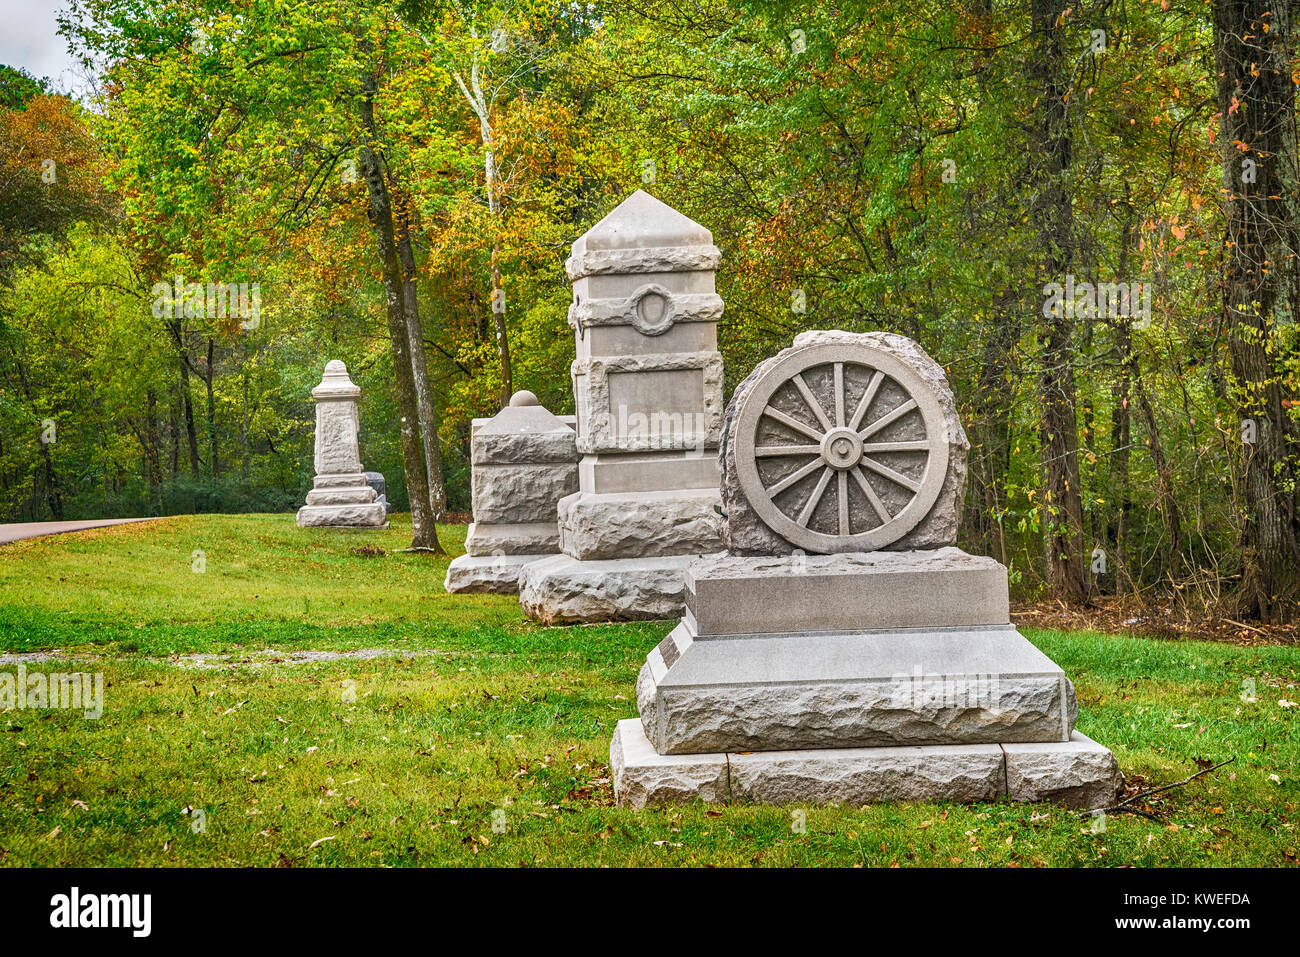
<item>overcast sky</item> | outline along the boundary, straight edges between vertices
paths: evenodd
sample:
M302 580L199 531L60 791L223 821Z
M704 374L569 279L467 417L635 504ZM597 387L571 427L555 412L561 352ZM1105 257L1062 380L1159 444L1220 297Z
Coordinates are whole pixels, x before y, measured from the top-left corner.
M0 0L0 64L21 67L37 77L49 77L56 91L70 92L83 90L85 85L73 60L67 52L65 39L57 34L56 15L67 6L64 0Z

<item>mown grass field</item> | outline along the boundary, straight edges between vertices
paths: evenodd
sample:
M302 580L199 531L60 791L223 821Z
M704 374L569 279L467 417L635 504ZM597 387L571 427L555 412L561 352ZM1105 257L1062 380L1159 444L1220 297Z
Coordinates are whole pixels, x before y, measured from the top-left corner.
M1235 763L1144 803L1158 819L1113 813L1098 833L1089 819L1053 806L912 804L866 807L693 806L636 812L613 808L607 746L615 721L634 716L633 683L644 654L672 627L668 622L548 628L524 620L513 597L446 595L441 588L446 562L396 551L410 541L404 515L386 531L354 534L300 530L287 515L182 517L18 543L0 549L0 670L15 671L20 653L27 669L102 671L107 681L104 716L94 721L68 711L17 709L0 712L0 863L7 865L401 866L410 865L1120 866L1293 866L1300 855L1300 706L1300 648L1154 640L1028 629L1025 633L1072 676L1080 698L1080 730L1114 749L1125 772L1153 785L1172 782L1232 756ZM449 527L442 535L459 552L465 528ZM367 656L308 656L306 652L363 653ZM807 828L791 828L801 810Z

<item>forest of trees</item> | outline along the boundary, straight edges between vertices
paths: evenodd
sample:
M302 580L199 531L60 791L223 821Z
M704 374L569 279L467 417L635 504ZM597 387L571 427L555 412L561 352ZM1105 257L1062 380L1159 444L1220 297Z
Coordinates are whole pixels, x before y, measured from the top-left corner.
M948 371L973 446L962 545L1006 563L1020 592L1078 604L1113 595L1281 623L1300 609L1300 347L1300 169L1295 112L1299 5L1273 0L894 0L854 3L502 0L72 0L60 29L98 81L95 94L73 100L17 69L0 67L0 505L9 521L203 511L286 511L311 485L312 389L327 359L344 359L363 390L363 461L388 475L390 498L413 513L415 547L438 549L435 521L468 507L468 423L526 387L555 412L570 412L567 246L640 186L710 228L722 252L720 341L729 389L802 329L890 330L916 338ZM254 309L211 309L211 284L247 284ZM158 285L185 293L185 306L160 309Z

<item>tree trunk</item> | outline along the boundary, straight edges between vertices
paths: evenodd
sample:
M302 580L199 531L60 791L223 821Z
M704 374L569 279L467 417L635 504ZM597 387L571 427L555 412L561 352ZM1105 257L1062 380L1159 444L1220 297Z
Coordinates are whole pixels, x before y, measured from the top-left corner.
M205 370L205 378L207 394L207 423L210 451L211 475L215 479L219 473L218 456L218 442L215 415L214 388L214 339L209 337L207 343L207 360Z
M180 433L180 401L178 396L171 404L169 415L168 433L171 444L170 478L175 478L179 473Z
M491 303L501 379L499 395L499 405L503 410L508 404L513 391L513 381L506 319L507 305L500 266L500 246L494 237L491 254ZM484 104L480 114L482 138L485 152L485 185L493 231L500 230L500 201L496 172L493 131L490 124L489 108Z
M408 327L403 271L396 244L392 203L379 152L379 140L372 102L378 85L372 74L364 78L365 93L359 104L360 116L366 139L360 150L360 165L369 195L369 217L375 232L386 294L386 308L400 417L404 472L411 508L413 531L411 548L443 553L436 531L429 490L429 479L422 440L419 402L412 361L410 331Z
M469 85L456 70L451 74L480 122L480 137L484 152L485 192L493 235L490 270L491 288L490 302L501 377L499 404L502 409L506 407L513 392L513 381L506 318L507 305L500 266L500 246L495 234L499 229L500 204L499 187L496 171L495 142L492 118L493 101L485 95L480 80L480 62L476 52L471 64Z
M1082 546L1082 506L1079 477L1073 319L1065 308L1058 308L1060 315L1044 317L1040 337L1041 365L1039 384L1043 413L1041 432L1044 491L1044 551L1049 582L1057 595L1070 602L1083 602L1086 595ZM1031 24L1035 40L1030 71L1038 101L1031 131L1031 151L1037 158L1033 172L1036 193L1033 210L1042 256L1043 270L1049 281L1063 282L1073 266L1073 208L1065 176L1071 163L1071 144L1066 107L1069 67L1064 51L1061 19L1067 0L1031 0Z
M1119 310L1122 314L1114 318L1114 334L1119 366L1116 378L1112 381L1111 452L1111 492L1113 499L1107 533L1114 544L1115 590L1120 595L1132 590L1133 583L1129 566L1129 543L1132 509L1130 467L1132 435L1131 391L1135 368L1132 335L1132 310ZM1121 238L1117 279L1122 282L1128 281L1133 225L1135 211L1129 199L1129 187L1125 183L1125 215Z
M1006 484L1010 464L1011 442L1011 411L1013 392L1011 365L1014 349L1019 337L1019 327L1011 294L994 295L990 325L982 350L981 367L976 387L975 410L972 432L971 466L973 511L972 519L983 552L1006 564L1007 556L1002 525L1006 504Z
M241 366L242 391L241 412L240 447L241 464L240 469L243 482L247 486L250 473L251 461L250 435L249 380L249 361L247 343L243 349L244 354Z
M180 397L182 404L188 442L191 474L196 479L199 475L199 460L198 442L189 383L191 364L185 347L183 330L179 319L174 319L166 323L166 328L176 348L180 364Z
M1243 578L1239 599L1243 612L1273 623L1295 620L1300 593L1300 526L1297 522L1296 428L1289 420L1285 405L1297 398L1285 383L1284 352L1277 342L1277 322L1296 320L1298 302L1297 231L1300 221L1294 86L1290 70L1292 34L1289 5L1265 0L1215 0L1214 41L1226 223L1222 319L1233 379L1231 393L1240 420L1253 422L1254 441L1245 443L1241 463L1246 512L1242 522Z
M416 390L426 469L430 510L434 522L444 522L446 517L446 494L442 476L441 449L439 437L439 419L428 378L428 366L421 318L419 314L416 264L410 234L409 208L405 200L399 207L396 219L397 233L397 248L403 271L403 305L410 343L412 369Z
M180 368L181 392L188 443L191 473L194 478L199 477L199 454L197 433L195 423L193 406L189 384L189 364L185 357L182 353Z
M152 491L156 490L162 481L162 470L160 433L158 421L157 399L154 390L151 388L146 391L146 435L145 450L148 469L148 481Z
M40 448L45 478L45 494L46 504L54 520L62 520L64 516L64 508L60 484L50 451L50 444L41 439ZM24 361L11 346L11 353L15 360L15 366L28 408L34 410L35 406L30 383L26 375Z
M501 378L501 385L499 393L499 406L503 409L508 405L513 392L513 383L510 351L506 321L506 302L499 262L499 247L494 244L492 252L491 270L493 319Z
M1157 475L1157 501L1169 542L1169 554L1168 571L1171 583L1176 582L1181 573L1181 559L1182 537L1181 514L1174 485L1171 467L1165 454L1155 414L1140 378L1135 378L1134 385L1139 408L1147 434L1147 443Z

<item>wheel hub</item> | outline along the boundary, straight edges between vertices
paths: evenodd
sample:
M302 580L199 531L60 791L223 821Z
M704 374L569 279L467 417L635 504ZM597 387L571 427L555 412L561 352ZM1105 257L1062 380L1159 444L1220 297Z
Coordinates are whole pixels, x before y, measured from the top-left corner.
M845 427L829 430L820 443L822 456L827 465L838 470L853 468L861 460L863 452L863 441L855 430Z

